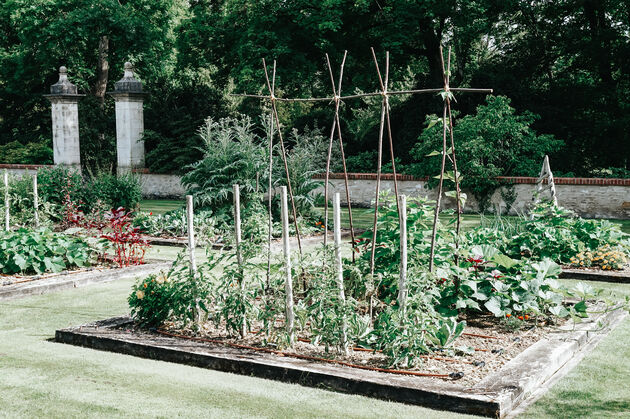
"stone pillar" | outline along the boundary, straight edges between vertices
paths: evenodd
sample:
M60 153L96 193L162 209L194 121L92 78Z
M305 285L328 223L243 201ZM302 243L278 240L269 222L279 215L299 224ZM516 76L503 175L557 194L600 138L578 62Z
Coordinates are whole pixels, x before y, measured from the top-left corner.
M108 93L115 98L116 126L117 148L117 161L118 173L125 173L138 168L143 168L145 163L145 150L144 143L141 139L144 131L143 108L144 93L142 91L142 83L134 77L131 63L126 62L124 68L124 77L116 83L114 92Z
M59 68L59 81L51 86L51 94L45 95L50 101L52 105L53 151L54 151L54 164L67 166L75 169L80 170L80 148L79 135L78 100L85 95L77 94L77 86L71 83L67 77L67 68L63 66Z

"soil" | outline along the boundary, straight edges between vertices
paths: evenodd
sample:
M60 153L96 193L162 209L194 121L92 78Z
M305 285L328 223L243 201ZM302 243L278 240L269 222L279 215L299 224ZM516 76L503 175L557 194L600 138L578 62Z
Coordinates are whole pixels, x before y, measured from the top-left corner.
M244 338L228 336L223 327L218 328L210 322L204 323L198 331L184 329L173 323L166 324L162 330L169 333L211 340L209 344L244 345L249 347L273 349L279 351L276 356L306 355L312 357L337 360L364 367L393 369L422 373L448 375L444 377L431 377L444 382L457 382L459 386L471 387L490 374L497 371L505 364L532 345L552 333L561 324L553 325L536 324L534 320L519 322L498 321L490 314L467 319L467 325L464 332L449 349L439 350L422 358L422 363L412 368L396 368L389 365L386 356L381 353L367 350L352 350L348 356L333 348L327 351L324 346L311 344L308 336L304 334L297 335L298 339L292 348L282 348L272 344L265 345L263 334L251 333ZM455 348L474 348L469 355ZM515 325L519 323L519 327L509 327L508 324Z

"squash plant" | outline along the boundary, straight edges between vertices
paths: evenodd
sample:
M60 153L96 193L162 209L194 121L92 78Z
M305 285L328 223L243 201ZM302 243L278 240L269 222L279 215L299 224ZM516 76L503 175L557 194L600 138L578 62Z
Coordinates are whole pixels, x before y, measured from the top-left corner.
M100 255L104 252L106 245L102 239L75 236L63 233L57 233L45 228L30 230L22 228L15 231L0 233L0 269L4 274L58 272L75 267L83 267L92 265L96 263Z

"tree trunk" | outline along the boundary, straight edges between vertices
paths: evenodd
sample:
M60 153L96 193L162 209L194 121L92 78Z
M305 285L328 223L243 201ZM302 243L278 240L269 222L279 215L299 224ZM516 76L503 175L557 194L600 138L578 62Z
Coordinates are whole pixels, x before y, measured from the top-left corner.
M104 106L105 93L107 88L109 67L108 57L109 49L109 40L107 35L103 35L99 40L98 51L97 78L94 89L94 95L99 99L101 108Z

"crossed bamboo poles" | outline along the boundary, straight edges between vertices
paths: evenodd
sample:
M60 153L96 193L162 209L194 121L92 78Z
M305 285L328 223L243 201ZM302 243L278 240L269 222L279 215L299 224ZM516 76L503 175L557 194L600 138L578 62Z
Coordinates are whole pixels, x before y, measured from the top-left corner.
M458 250L461 225L461 194L453 134L453 121L451 109L451 99L454 99L453 93L492 93L493 89L471 88L450 88L451 50L449 46L447 64L445 69L443 49L440 45L441 64L443 76L443 87L423 89L389 91L389 52L386 52L385 63L385 78L383 79L374 49L371 50L381 91L370 93L364 93L342 96L341 89L344 67L347 55L345 50L340 67L338 82L336 87L328 53L326 59L331 82L333 97L295 98L280 98L275 96L276 61L274 59L271 83L265 59L262 60L269 95L233 94L233 96L255 98L269 101L272 111L270 144L269 195L269 214L271 226L271 191L272 187L271 172L274 120L278 130L278 134L294 221L300 257L302 250L296 210L290 177L277 109L276 102L318 102L327 101L335 104L335 111L329 141L325 178L325 205L324 244L327 244L328 220L328 187L333 141L337 132L343 165L346 196L348 208L354 261L355 240L346 165L339 114L340 103L344 100L378 96L382 96L378 149L377 174L375 197L375 209L370 260L370 273L373 281L375 266L375 257L379 200L382 171L383 137L386 125L391 160L392 164L394 189L399 218L400 214L398 187L391 125L389 96L435 93L442 94L444 100L443 125L442 158L434 217L430 251L429 270L433 272L438 219L440 210L447 156L453 166L457 212L456 237L455 245ZM447 130L450 134L451 152L448 156L447 143ZM458 255L456 250L454 262L458 262ZM271 242L269 238L269 256L271 253Z

